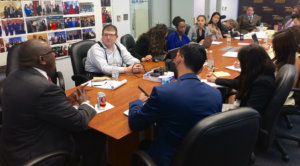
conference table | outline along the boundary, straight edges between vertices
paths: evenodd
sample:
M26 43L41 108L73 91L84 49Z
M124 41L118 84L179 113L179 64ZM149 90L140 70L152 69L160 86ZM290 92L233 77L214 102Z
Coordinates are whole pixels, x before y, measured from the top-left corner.
M136 100L141 92L137 87L141 86L146 92L150 94L154 86L160 86L161 83L149 81L142 78L142 74L120 74L119 80L127 79L127 83L114 90L108 90L92 87L86 87L89 89L88 94L91 104L94 105L98 102L96 98L98 92L104 92L106 95L106 99L108 103L112 104L114 108L96 115L89 123L89 127L90 127L108 136L108 150L109 162L112 166L125 165L130 165L131 154L136 151L141 138L151 138L151 127L142 132L135 132L130 129L128 123L128 117L123 114L124 111L128 110L130 102ZM207 52L207 56L209 57L213 56L214 62L216 67L214 72L223 71L228 73L231 75L223 78L233 78L239 75L239 72L224 68L227 66L231 66L237 58L221 56L231 48L238 47L236 51L243 46L241 43L247 44L248 43L252 43L252 40L244 40L242 41L232 38L231 43L227 43L225 39L219 40L222 44L212 44ZM148 71L154 68L164 66L164 62L145 62L143 64L147 72ZM205 79L210 72L205 65L203 71L199 74L200 78ZM68 95L75 91L76 87L66 91L66 95ZM213 53L209 53L211 49Z

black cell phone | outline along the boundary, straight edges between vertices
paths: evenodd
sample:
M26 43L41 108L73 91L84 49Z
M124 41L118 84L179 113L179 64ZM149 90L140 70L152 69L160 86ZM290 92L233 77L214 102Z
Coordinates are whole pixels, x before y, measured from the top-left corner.
M252 34L252 38L254 43L255 44L259 45L259 42L256 34L254 34L256 33Z

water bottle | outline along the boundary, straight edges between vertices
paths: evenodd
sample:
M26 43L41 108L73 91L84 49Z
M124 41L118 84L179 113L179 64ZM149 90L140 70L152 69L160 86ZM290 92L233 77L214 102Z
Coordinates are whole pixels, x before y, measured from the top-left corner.
M268 32L266 30L264 37L264 43L268 43Z
M214 66L214 62L213 53L212 55L213 51L211 50L209 50L209 55L207 57L207 62L208 70L213 70Z
M227 44L230 44L231 42L231 35L230 31L228 31L227 42Z
M119 75L118 67L115 63L113 66L112 64L112 80L118 81Z
M244 34L242 32L240 35L240 40L244 40Z
M262 22L260 25L260 31L263 31L264 26Z

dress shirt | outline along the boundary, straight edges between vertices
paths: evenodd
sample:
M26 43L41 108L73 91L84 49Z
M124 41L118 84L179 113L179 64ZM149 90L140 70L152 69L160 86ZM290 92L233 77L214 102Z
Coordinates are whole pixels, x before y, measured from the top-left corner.
M220 91L204 83L202 83L196 75L192 73L188 73L179 77L176 82L154 87L149 98L145 104L140 100L133 101L129 105L129 125L132 130L143 130L156 122L156 131L154 140L148 151L148 152L155 162L160 166L169 166L174 155L183 138L194 125L202 119L208 116L221 111L222 105L222 99Z
M89 72L98 73L102 73L108 75L112 74L113 65L114 65L118 66L118 70L120 74L125 72L125 67L122 66L125 65L131 65L136 63L140 63L140 61L132 56L128 51L125 46L123 46L120 42L116 43L119 47L120 48L121 56L116 46L115 44L112 51L108 49L102 42L103 48L97 43L96 43L88 50L86 63L85 64L85 70Z
M285 28L287 28L292 27L294 24L294 22L292 18L290 20L289 19L285 25L284 24Z
M179 47L183 47L182 46L189 43L190 41L191 43L191 41L186 34L182 34L182 39L181 41L178 34L176 31L172 33L168 36L168 50L174 49Z

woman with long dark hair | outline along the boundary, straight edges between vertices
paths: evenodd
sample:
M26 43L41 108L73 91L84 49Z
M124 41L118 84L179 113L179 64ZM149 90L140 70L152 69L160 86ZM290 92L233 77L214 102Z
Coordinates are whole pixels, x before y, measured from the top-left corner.
M294 88L298 82L300 70L300 45L299 47L300 41L299 37L300 35L300 26L294 26L289 28L288 28L278 32L274 34L273 41L272 39L273 48L275 55L273 59L274 62L276 67L276 70L279 70L282 66L286 64L290 64L295 65L298 75L297 74L294 84ZM293 92L290 92L290 93L285 103L285 105L295 105L295 101L293 97Z
M265 50L261 46L257 45L251 45L243 47L238 54L238 59L240 62L241 70L241 74L235 79L225 79L217 78L212 74L207 75L207 79L209 82L213 82L219 85L226 86L230 88L236 89L237 91L236 99L240 102L240 106L248 106L253 108L262 113L265 108L272 97L275 86L275 78L274 74L275 70L275 67L272 61L269 57Z
M166 45L165 47L166 39L166 38L168 34L168 30L165 24L158 24L157 25L151 28L145 33L142 34L138 39L135 46L134 51L133 53L132 51L132 55L137 58L144 62L145 61L150 61L157 56L164 54L166 50Z
M175 27L176 27L176 31L170 34L169 33L168 40L168 50L181 47L186 44L190 43L191 41L185 33L186 28L185 21L185 20L178 16L174 18L172 22Z
M212 32L213 36L213 40L223 39L221 38L223 38L222 31L221 20L220 18L221 16L219 12L214 12L212 15L212 16L208 24L208 27L211 32Z

